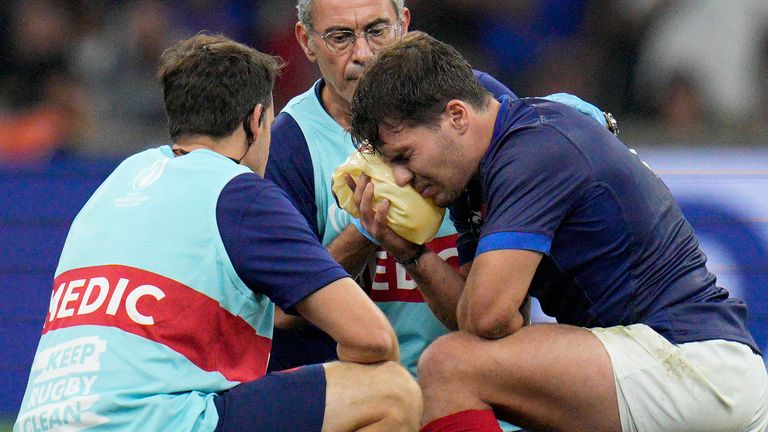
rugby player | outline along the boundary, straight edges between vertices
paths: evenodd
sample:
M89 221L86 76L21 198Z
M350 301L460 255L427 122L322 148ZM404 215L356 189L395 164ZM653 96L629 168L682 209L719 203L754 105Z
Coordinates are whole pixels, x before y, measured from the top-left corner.
M459 331L443 336L428 347L420 359L418 373L424 397L423 432L499 431L495 416L536 431L763 431L768 425L768 378L762 356L747 328L747 305L717 285L694 233L665 184L614 135L566 105L540 99L496 98L481 86L464 58L453 48L423 33L412 33L381 51L359 80L352 106L352 135L358 144L374 147L391 166L397 185L410 185L439 206L448 207L459 234L458 252L467 276L440 270L447 265L431 252L398 236L386 223L387 204L372 208L373 185L364 177L357 177L355 194L362 226L388 248L418 257L408 271L454 275L443 282L461 293L456 309ZM528 295L535 296L558 324L526 325L518 309Z

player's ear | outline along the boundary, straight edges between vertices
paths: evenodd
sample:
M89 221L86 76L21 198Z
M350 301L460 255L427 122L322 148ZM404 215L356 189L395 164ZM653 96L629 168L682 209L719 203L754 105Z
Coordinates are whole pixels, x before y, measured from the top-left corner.
M295 28L295 36L297 41L304 52L306 56L310 62L315 62L316 58L315 53L313 49L310 45L312 44L310 30L305 24L301 22L297 22Z
M253 111L249 120L249 124L252 132L254 136L258 136L260 132L262 124L264 121L265 109L263 104L260 103L255 106Z
M452 99L446 105L444 115L446 116L450 126L458 132L462 134L468 129L469 117L469 113L467 105L464 101L457 99Z

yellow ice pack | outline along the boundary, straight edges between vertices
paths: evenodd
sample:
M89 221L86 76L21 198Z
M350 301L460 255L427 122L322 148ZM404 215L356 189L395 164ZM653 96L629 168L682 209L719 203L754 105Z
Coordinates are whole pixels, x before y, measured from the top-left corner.
M432 239L438 231L444 217L445 209L435 205L432 199L425 199L411 186L400 187L395 182L392 170L377 154L354 151L343 164L334 171L332 177L333 181L332 188L340 207L347 211L355 217L359 218L360 214L354 199L354 193L347 184L344 175L349 174L355 181L363 172L369 177L374 186L373 204L376 209L379 203L385 199L389 200L390 206L387 217L387 225L404 238L414 243L422 244Z

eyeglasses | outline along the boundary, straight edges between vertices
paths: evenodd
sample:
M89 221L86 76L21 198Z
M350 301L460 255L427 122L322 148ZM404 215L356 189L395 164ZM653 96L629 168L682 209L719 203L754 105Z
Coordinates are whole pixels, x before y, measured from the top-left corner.
M333 30L323 34L317 33L310 25L308 28L323 39L328 49L336 55L342 55L348 53L355 43L358 37L363 35L371 50L375 51L394 41L401 31L401 26L398 24L388 24L382 23L356 33L350 30Z

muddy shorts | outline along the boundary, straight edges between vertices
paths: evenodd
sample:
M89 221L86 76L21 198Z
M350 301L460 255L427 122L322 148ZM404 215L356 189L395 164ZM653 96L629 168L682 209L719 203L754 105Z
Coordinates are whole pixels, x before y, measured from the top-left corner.
M764 431L768 425L768 378L762 357L752 352L749 347L740 343L722 340L712 340L674 345L645 324L590 329L602 342L611 358L623 432L726 431Z

